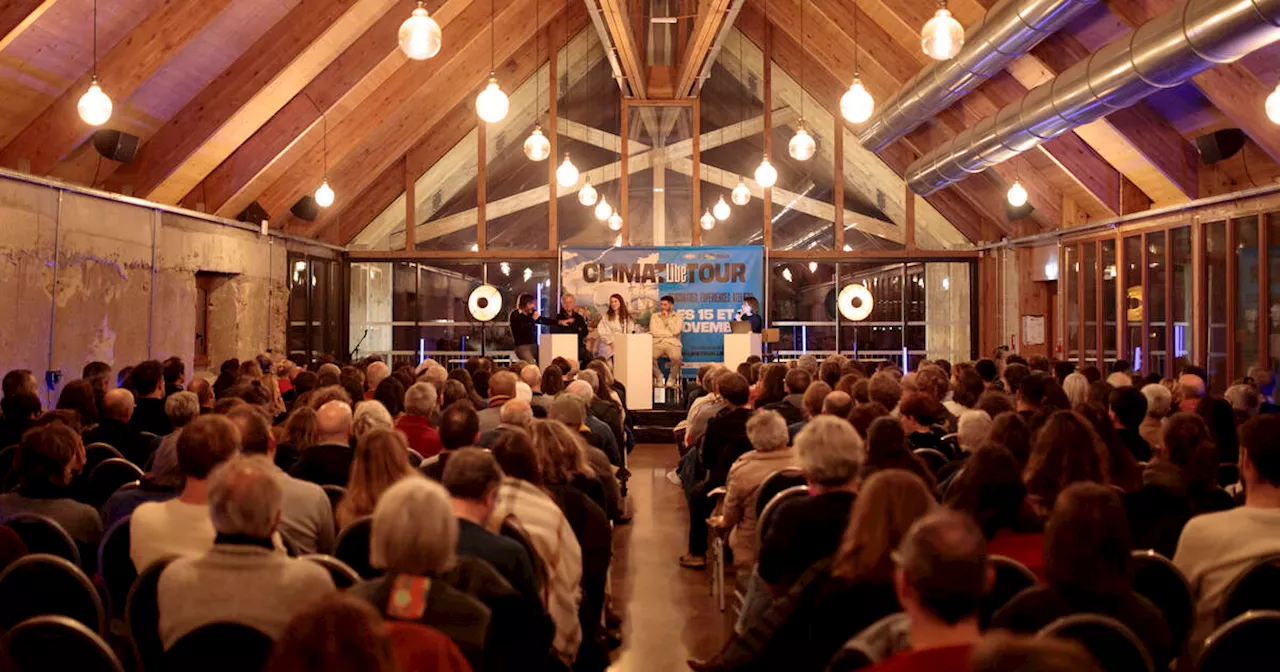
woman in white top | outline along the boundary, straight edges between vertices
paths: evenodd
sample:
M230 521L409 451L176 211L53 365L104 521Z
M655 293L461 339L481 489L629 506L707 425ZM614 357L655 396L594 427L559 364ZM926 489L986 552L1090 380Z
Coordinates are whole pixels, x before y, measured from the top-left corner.
M609 299L609 310L600 320L597 326L598 340L597 353L600 358L611 358L613 354L614 337L619 334L633 333L635 325L624 300L620 294L612 294Z

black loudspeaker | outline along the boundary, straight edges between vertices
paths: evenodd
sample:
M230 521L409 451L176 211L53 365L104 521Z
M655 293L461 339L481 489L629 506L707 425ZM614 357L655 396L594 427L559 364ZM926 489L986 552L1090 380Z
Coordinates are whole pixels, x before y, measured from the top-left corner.
M259 226L262 221L271 219L268 213L256 200L248 205L245 209L236 216L236 220Z
M301 198L292 206L291 211L294 216L305 221L312 222L318 217L319 211L319 207L313 196L306 195Z
M93 143L97 151L105 158L127 164L133 160L139 144L139 137L118 130L106 129L99 129L93 133Z
M1034 213L1035 209L1029 202L1021 206L1016 207L1011 205L1006 202L1005 206L1007 218L1011 221L1016 221L1030 217Z
M1203 161L1206 165L1216 163L1230 158L1236 154L1243 148L1246 136L1239 128L1228 128L1197 137L1196 144Z

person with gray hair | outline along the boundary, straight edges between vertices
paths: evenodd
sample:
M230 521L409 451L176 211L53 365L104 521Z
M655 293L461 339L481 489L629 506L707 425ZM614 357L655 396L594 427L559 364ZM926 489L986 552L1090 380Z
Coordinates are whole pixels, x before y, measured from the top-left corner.
M548 408L549 418L563 397L572 398L581 404L584 416L582 424L586 426L591 436L583 435L589 444L598 448L604 452L610 464L620 466L624 464L622 449L617 440L613 431L607 423L591 414L590 408L595 396L594 389L587 381L579 379L570 383L563 394L556 398ZM561 404L561 414L568 408ZM594 376L594 372L585 371L581 373L590 373Z
M161 502L173 499L181 493L186 479L178 465L177 452L177 439L180 432L176 431L164 439L154 454L150 468L140 481L138 487L118 490L111 495L100 509L104 530L108 530L117 522L132 514L139 505L148 502Z
M370 560L373 567L385 571L385 576L357 584L350 589L351 594L367 601L390 619L416 622L435 628L450 638L465 655L474 670L484 670L486 640L492 613L482 602L452 586L444 577L455 566L459 529L448 492L442 485L425 478L409 477L399 481L385 492L375 508L371 527Z
M496 428L483 432L478 440L476 445L483 448L491 448L502 434L509 431L528 431L534 419L532 406L529 402L518 399L513 399L502 406L500 416L500 423Z
M164 407L165 413L175 432L184 427L201 414L199 399L195 392L181 391L173 394L165 399Z
M519 380L515 374L505 369L494 374L489 381L488 391L487 408L478 409L478 415L481 433L496 428L500 423L501 407L514 398L516 394L516 385Z
M389 429L394 427L394 421L389 411L379 400L366 400L357 402L353 416L353 433L357 439L366 433L374 429Z
M597 434L587 423L594 419L587 414L584 405L575 397L567 392L553 402L547 419L560 422L583 438L585 456L596 476L603 486L605 511L610 520L625 522L630 520L625 516L620 484L613 470L612 459L597 443L604 435Z
M1148 404L1146 416L1139 427L1140 436L1147 441L1153 451L1162 445L1164 420L1169 416L1172 410L1173 400L1171 390L1158 382L1142 386L1141 391L1146 398Z
M957 423L957 438L960 448L966 453L971 453L977 450L987 439L993 422L990 416L986 411L976 410L968 410L961 414Z
M405 435L410 447L425 458L431 458L444 450L438 430L433 423L432 417L438 412L438 396L436 387L430 383L418 382L408 388L405 393L404 412L396 422L394 427Z
M815 356L806 354L802 356L795 361L795 368L808 372L812 378L817 376L819 369L819 364Z
M283 492L272 463L264 456L236 456L216 468L208 482L208 511L217 535L213 547L203 555L176 559L161 573L156 593L159 612L159 633L166 650L195 629L216 623L230 622L250 626L275 639L283 633L291 617L336 588L328 572L317 564L288 557L274 548L272 537L280 520Z
M1238 418L1248 419L1258 414L1262 403L1262 396L1254 386L1243 384L1236 384L1227 388L1223 397L1230 403Z

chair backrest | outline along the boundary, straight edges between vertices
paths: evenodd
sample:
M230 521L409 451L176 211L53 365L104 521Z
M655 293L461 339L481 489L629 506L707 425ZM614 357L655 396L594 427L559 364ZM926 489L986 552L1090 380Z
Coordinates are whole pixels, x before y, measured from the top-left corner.
M138 434L149 443L154 443L159 437L155 433L147 431L142 431Z
M1221 625L1251 610L1280 610L1280 554L1263 557L1242 573L1227 587L1219 607L1216 624Z
M317 564L328 571L336 587L340 590L344 590L358 583L361 579L358 573L344 562L332 556L325 554L310 554L299 557Z
M829 663L826 669L827 672L852 672L872 667L875 662L867 652L860 648L847 644L838 651Z
M73 670L77 672L123 672L124 668L108 644L96 633L74 619L58 615L46 615L31 618L10 629L5 635L0 645L11 660L15 672L44 672L50 670Z
M424 457L419 452L411 448L408 448L408 460L411 467L417 469L424 459Z
M111 457L101 461L89 473L86 491L84 495L86 503L96 508L100 508L114 492L127 483L138 481L144 476L142 470L131 462L123 458L117 457Z
M265 667L274 643L269 635L248 625L230 622L221 622L200 627L183 636L164 653L165 669L187 672L258 672Z
M1104 672L1153 672L1153 665L1150 656L1141 642L1130 629L1115 619L1103 615L1082 613L1059 618L1043 628L1036 635L1040 637L1053 637L1072 640L1081 644L1097 661Z
M155 672L162 669L164 649L159 633L158 592L158 582L161 574L173 559L165 558L153 563L140 572L129 592L126 603L126 620L139 668L144 672Z
M98 566L106 591L108 611L113 618L123 616L129 592L138 574L130 556L131 514L115 522L104 534L98 548Z
M64 558L78 566L82 565L78 546L65 529L57 522L45 516L31 513L21 513L9 517L0 522L14 530L22 539L31 553L43 553Z
M762 540L766 538L767 529L774 514L783 503L789 500L808 496L808 485L798 485L783 490L769 500L758 518L757 527L758 538Z
M123 456L117 449L110 445L102 442L95 442L85 447L85 454L86 462L82 469L82 473L91 474L94 469L104 461L108 459L117 458L123 459Z
M948 464L949 460L946 455L937 449L929 448L920 448L913 451L916 456L922 459L931 472L936 476L942 468Z
M1184 575L1168 559L1152 550L1141 550L1132 552L1131 565L1132 589L1149 600L1159 608L1168 626L1174 651L1181 651L1189 635L1194 615L1194 603L1189 585ZM1169 661L1154 661L1158 664Z
M383 573L372 567L369 561L371 536L372 516L365 516L353 522L339 532L335 545L334 556L355 570L362 578L369 579L378 577Z
M336 509L341 500L346 496L347 492L345 488L338 485L329 484L321 486L330 500L331 507L336 513Z
M62 615L76 620L95 632L103 632L105 617L102 604L94 585L78 566L61 557L38 553L21 557L0 573L0 631L6 631L32 617L46 615Z
M989 623L994 614L1020 592L1037 584L1038 580L1034 572L1021 563L1009 557L998 555L990 555L989 561L994 571L994 582L990 590L984 598L980 610L980 621L984 626Z
M802 485L807 483L802 471L797 467L788 467L772 473L762 481L757 496L755 513L758 519L769 502L779 493L789 488Z
M1237 672L1243 670L1254 670L1273 669L1276 663L1276 642L1280 640L1280 611L1272 610L1248 611L1220 627L1206 640L1195 668L1200 672Z

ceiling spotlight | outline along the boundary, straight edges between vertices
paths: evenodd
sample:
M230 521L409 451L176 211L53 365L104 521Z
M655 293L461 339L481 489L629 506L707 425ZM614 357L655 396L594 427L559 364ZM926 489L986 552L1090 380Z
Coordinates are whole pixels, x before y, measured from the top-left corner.
M818 262L809 262L808 266L810 273L816 273L818 266Z
M483 120L489 123L495 123L501 121L506 117L509 110L509 100L507 96L501 89L492 71L487 86L476 98L476 108L478 116Z
M533 161L538 162L548 159L551 149L549 140L545 137L541 129L540 125L536 125L529 137L524 141L523 150L527 158Z
M1025 188L1021 185L1019 181L1015 181L1014 185L1008 190L1007 199L1010 206L1017 207L1021 207L1027 203L1028 199L1028 193Z
M731 213L731 208L722 195L712 209L712 213L716 219L722 221L727 220Z
M1265 111L1267 116L1273 123L1280 124L1280 83L1276 88L1265 100Z
M588 178L578 193L578 199L581 204L589 207L596 204L598 197L598 192L591 184Z
M557 182L560 186L568 188L577 184L579 177L579 171L572 162L567 152L565 158L561 165L557 168L556 173Z
M777 177L777 171L771 164L766 155L755 171L754 176L756 182L763 188L770 188L776 183Z
M840 100L840 107L842 115L846 120L852 123L862 123L871 117L874 111L874 100L861 81L856 75L852 84Z
M706 210L700 219L700 224L703 230L711 230L715 227L716 220L709 210Z
M401 24L398 34L399 48L409 59L422 61L433 57L441 50L442 38L441 29L439 25L433 18L429 17L423 0L419 0L411 16Z
M336 194L332 188L325 179L313 195L317 205L321 207L330 207L335 201Z
M623 217L616 211L608 218L608 224L611 231L620 231L623 224Z
M600 198L594 209L594 214L598 221L605 222L613 215L613 209L608 203L606 197L600 197Z
M921 36L923 53L936 60L948 60L955 57L964 45L965 36L963 27L951 14L946 7L946 0L940 0L938 9L933 18L924 25Z
M793 276L791 271L789 267L784 267L781 274L786 281L791 282L793 281Z
M79 99L77 107L79 115L84 122L92 126L100 126L104 124L110 119L113 109L112 101L101 89L99 80L95 74L86 92Z
M746 206L750 201L751 197L751 193L741 176L738 185L731 191L731 199L734 204L740 206Z
M796 131L789 143L788 150L791 157L799 161L807 161L813 156L816 150L815 142L813 138L804 127L801 121Z

